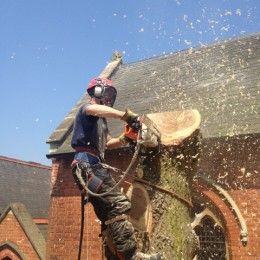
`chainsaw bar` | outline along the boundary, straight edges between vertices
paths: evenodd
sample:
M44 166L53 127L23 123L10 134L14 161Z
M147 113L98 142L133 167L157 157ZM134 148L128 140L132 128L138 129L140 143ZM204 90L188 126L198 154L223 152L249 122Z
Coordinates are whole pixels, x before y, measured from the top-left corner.
M144 115L142 118L142 123L147 126L148 129L160 139L161 137L161 133L158 129L156 125L147 115Z

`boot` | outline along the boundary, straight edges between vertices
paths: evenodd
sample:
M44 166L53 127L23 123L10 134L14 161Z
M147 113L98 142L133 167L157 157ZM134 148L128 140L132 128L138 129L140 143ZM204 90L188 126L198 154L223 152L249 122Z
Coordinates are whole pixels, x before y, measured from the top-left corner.
M133 260L131 259L136 260L162 260L162 257L160 253L152 254L147 254L139 252L138 252L130 259Z

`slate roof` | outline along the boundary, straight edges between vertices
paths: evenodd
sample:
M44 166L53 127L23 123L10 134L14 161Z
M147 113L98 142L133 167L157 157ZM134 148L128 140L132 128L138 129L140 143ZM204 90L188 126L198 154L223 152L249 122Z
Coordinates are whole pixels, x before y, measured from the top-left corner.
M33 218L48 219L48 210L50 195L51 171L51 167L50 167L35 163L22 161L0 156L0 215L4 212L10 203L20 203L24 204L30 214Z
M260 68L259 64L260 44L260 32L251 35L239 37L209 45L186 50L128 64L121 64L114 72L110 78L118 89L118 93L115 108L123 111L127 107L140 114L188 109L196 109L201 113L202 119L201 131L204 138L209 138L259 133L260 125L259 115L260 111L260 100L259 96L260 88ZM64 154L73 152L70 143L72 127L67 128L66 137L59 148L51 154ZM118 120L109 120L111 135L118 136L123 130L122 124L118 124ZM72 110L70 115L73 119L76 111Z

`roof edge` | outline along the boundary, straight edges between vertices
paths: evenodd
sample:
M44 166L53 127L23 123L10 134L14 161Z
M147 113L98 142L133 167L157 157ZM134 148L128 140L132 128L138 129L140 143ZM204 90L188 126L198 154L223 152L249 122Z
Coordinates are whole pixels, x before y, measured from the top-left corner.
M230 43L241 40L246 39L253 37L260 37L260 32L253 32L253 33L246 35L241 35L233 37L232 37L222 40L215 41L210 43L204 44L199 45L190 47L185 49L181 49L167 53L163 54L153 57L149 57L138 61L134 61L124 64L125 66L132 65L137 63L144 62L160 58L167 57L171 55L177 55L181 53L188 53L192 50L193 52L202 50L202 49L215 47L223 44L224 43Z
M23 203L11 203L6 209L3 214L0 218L0 224L11 210L24 231L33 247L41 260L44 260L46 255L46 242L43 236L37 226L34 222L26 208ZM30 227L27 227L26 222L25 224L26 220L28 223L29 221Z
M47 169L51 170L52 168L49 166L43 165L39 163L29 161L25 161L12 158L4 156L1 156L0 154L0 160L8 161L11 162L25 165L39 168Z

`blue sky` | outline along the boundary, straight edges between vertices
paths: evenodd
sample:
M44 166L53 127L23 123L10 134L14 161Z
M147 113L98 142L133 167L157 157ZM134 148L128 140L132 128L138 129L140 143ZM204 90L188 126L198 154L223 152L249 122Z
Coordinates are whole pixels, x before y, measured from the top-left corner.
M44 0L0 0L0 7L0 118L1 122L0 139L0 155L22 160L38 162L47 165L51 165L51 161L46 158L49 147L45 142L53 131L82 96L90 79L100 74L111 58L114 51L118 50L123 57L124 63L129 63L193 47L204 45L238 36L259 32L259 0L130 0Z

